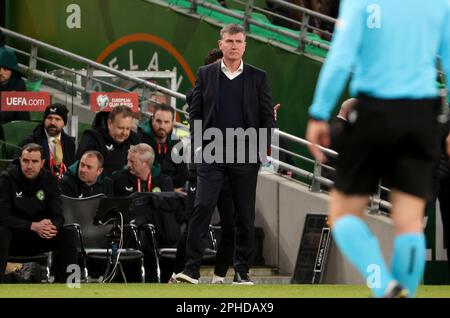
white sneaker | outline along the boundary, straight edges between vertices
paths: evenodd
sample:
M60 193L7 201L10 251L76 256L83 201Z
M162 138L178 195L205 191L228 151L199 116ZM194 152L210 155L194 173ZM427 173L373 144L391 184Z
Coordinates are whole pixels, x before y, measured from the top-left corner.
M176 274L174 273L173 273L168 282L168 284L177 284L179 283L176 278Z
M214 274L212 279L211 284L224 284L224 277L218 276Z
M193 278L182 272L180 273L178 273L175 277L178 283L185 283L194 284L198 284L198 279Z

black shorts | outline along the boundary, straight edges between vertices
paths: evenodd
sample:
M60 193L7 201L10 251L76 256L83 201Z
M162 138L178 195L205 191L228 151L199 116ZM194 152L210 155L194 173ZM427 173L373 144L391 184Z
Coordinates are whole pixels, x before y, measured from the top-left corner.
M431 196L432 188L432 177L439 155L437 115L439 115L440 103L439 98L418 100L406 99L387 100L371 98L364 95L358 97L359 102L349 114L348 121L342 132L338 150L339 156L336 163L336 173L335 188L347 195L367 195L375 192L381 178L384 186L426 199Z

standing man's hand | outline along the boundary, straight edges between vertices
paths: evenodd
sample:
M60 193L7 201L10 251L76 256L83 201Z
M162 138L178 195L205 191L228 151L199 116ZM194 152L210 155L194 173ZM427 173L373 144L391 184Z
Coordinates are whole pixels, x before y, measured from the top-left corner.
M46 239L50 239L56 236L57 232L57 229L49 219L44 219L38 222L32 222L31 226L31 230L37 233L41 238Z
M277 104L273 107L274 119L276 122L277 120L277 115L278 111L281 106L281 104L279 103Z
M329 129L329 124L324 121L318 121L313 119L309 119L306 134L306 139L312 144L308 145L309 152L313 155L315 159L322 163L326 162L326 158L324 154L317 145L323 146L328 148L330 144Z

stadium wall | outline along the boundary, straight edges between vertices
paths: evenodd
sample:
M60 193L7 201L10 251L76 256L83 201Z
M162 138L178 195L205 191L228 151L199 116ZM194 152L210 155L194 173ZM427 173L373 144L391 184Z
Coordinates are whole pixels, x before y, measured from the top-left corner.
M306 215L310 213L315 214L327 214L327 208L329 196L323 193L310 193L308 186L273 173L261 172L258 179L258 185L256 201L256 225L262 227L265 233L264 246L264 257L267 265L277 267L282 274L293 275L295 267ZM437 211L428 211L428 218L426 226L427 248L427 260L424 284L449 284L447 265L440 212L438 207ZM332 242L322 282L330 284L360 284L364 283L358 273L344 258ZM389 265L392 252L392 243L394 236L391 220L386 216L366 213L365 218L369 226L378 238L385 258Z

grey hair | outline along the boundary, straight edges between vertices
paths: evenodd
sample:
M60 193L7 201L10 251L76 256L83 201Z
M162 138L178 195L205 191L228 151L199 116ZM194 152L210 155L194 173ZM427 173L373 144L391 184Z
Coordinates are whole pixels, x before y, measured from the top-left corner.
M155 154L153 148L149 145L145 143L138 143L140 144L130 146L129 151L129 153L134 153L138 154L139 159L143 161L148 163L150 167L154 164Z
M244 36L246 36L246 32L243 26L242 26L238 24L227 24L221 29L220 34L221 38L223 39L225 33L231 34L232 35L240 33L243 33Z

